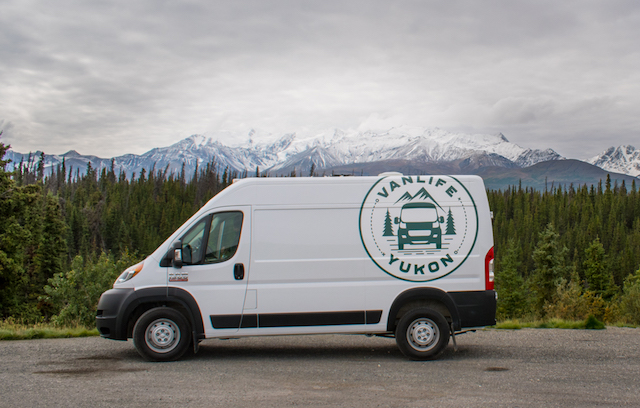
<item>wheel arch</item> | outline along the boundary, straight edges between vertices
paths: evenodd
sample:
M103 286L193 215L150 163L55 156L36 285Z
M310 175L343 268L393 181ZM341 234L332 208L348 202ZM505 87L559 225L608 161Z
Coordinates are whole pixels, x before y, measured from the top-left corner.
M427 307L435 310L441 313L453 326L454 330L461 330L461 324L460 316L456 304L449 294L437 288L411 288L399 294L394 301L389 311L387 326L388 332L394 332L397 325L398 321L407 311L417 307Z
M135 291L136 297L126 306L123 316L121 330L126 334L126 338L131 338L133 333L133 328L137 320L142 314L151 309L157 307L171 307L182 313L191 326L194 342L204 338L204 326L201 313L198 304L190 293L183 289L170 287L164 287L162 288L146 288Z

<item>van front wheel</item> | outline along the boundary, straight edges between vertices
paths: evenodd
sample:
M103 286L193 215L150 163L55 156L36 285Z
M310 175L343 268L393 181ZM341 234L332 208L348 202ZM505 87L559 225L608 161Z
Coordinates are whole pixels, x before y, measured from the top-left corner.
M182 314L174 309L167 307L158 307L149 310L140 316L135 325L133 331L133 337L134 345L139 354L145 359L151 361L171 361L179 359L188 350L191 340L191 331L188 323Z
M444 349L448 344L450 335L448 325L446 320L442 314L432 309L426 308L417 308L409 311L402 316L398 323L395 333L396 343L403 354L407 357L413 360L428 360L436 358Z

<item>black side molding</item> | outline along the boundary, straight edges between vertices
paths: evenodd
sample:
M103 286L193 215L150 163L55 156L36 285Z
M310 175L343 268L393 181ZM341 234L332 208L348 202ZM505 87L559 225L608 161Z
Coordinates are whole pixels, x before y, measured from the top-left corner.
M325 312L291 313L270 314L220 315L211 315L210 318L213 328L218 329L249 328L259 328L321 326L340 325L355 325L376 324L380 322L382 310L374 310L372 311L347 311Z

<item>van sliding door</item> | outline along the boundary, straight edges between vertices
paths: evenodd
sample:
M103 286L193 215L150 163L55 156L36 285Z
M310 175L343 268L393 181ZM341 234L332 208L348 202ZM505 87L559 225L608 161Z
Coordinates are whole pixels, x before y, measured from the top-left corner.
M273 207L254 208L251 277L248 289L257 299L254 315L257 319L256 333L283 334L287 333L336 331L360 331L367 322L367 314L364 308L363 262L361 258L364 253L361 247L357 226L359 208L348 206L335 206L327 208L316 208L309 206L291 206L274 208ZM250 332L250 327L242 327L241 332ZM245 307L245 313L250 313Z

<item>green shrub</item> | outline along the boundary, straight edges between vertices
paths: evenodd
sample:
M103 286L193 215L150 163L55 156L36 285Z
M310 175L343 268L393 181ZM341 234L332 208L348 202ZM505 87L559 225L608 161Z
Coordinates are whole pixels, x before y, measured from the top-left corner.
M85 261L81 256L77 256L72 260L71 270L65 273L59 273L49 280L49 284L44 289L47 295L44 299L59 308L59 312L52 317L52 322L58 326L94 326L96 309L100 295L111 287L118 276L128 267L136 263L135 257L126 252L116 262L111 254L102 253L96 261Z
M558 283L553 301L545 304L544 311L547 318L556 318L571 321L584 321L590 316L609 322L616 322L619 318L619 314L616 302L608 301L602 295L590 290L584 291L582 285L576 272L574 271L569 282L563 279Z
M595 316L591 315L586 319L584 326L585 324L585 329L593 329L598 330L605 329L605 327L604 323L600 322Z
M625 280L623 288L623 293L620 300L620 309L624 319L629 323L636 325L640 325L640 268L635 274L628 276Z

